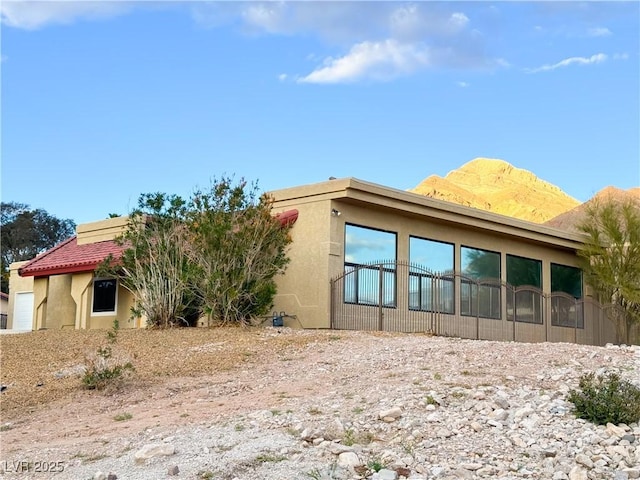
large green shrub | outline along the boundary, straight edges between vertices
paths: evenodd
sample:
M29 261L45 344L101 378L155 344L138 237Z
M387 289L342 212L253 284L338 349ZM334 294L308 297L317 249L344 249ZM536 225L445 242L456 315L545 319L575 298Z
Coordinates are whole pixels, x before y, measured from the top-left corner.
M579 390L570 390L568 400L575 405L575 416L599 425L604 425L608 423L618 424L623 423L627 424L640 421L640 388L627 381L621 379L617 373L595 376L592 372L581 376L579 383Z
M283 226L272 213L273 199L258 192L257 185L242 180L235 182L228 176L212 182L210 188L196 191L188 201L178 196L159 193L141 195L135 210L131 213L127 231L118 239L126 248L120 260L108 259L101 270L103 274L119 275L122 285L135 295L136 305L132 313L137 316L144 315L150 326L162 328L190 324L194 318L204 316L214 324L246 323L255 317L263 315L271 309L276 291L275 276L283 272L289 260L285 251L291 241L288 225Z

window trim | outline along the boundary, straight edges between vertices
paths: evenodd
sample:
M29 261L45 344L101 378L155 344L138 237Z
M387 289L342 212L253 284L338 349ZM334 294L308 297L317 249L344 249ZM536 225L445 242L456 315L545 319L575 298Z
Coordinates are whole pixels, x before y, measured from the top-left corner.
M553 274L554 266L573 269L579 271L580 275L580 296L576 297L569 293L562 290L554 290L551 288L550 302L551 310L551 314L550 323L552 327L578 329L582 330L585 328L584 307L579 308L578 304L584 297L584 271L579 267L550 262L550 277L551 285L553 285ZM574 325L569 325L568 322L561 322L558 316L554 315L554 301L558 301L562 298L569 299L566 297L573 297L575 304L575 309L576 321ZM553 295L555 294L565 294L563 295Z
M506 306L507 308L507 321L514 321L520 323L535 325L545 325L546 317L544 309L544 289L543 291L544 264L542 260L513 254L505 253L505 265L506 269L505 274L506 281L511 290L507 292ZM515 285L510 282L508 277L509 271L509 267L508 262L510 257L535 262L539 265L539 279L540 285L527 284ZM540 305L539 312L539 321L534 315L531 321L523 320L518 320L518 294L523 294L529 292L532 296L538 295L537 299ZM509 317L509 301L513 301L513 307L512 318ZM531 305L535 314L535 297L533 297ZM509 294L513 291L513 295Z
M502 252L490 250L463 244L460 244L460 270L461 274L460 283L460 315L466 317L479 318L493 320L502 320L503 316L502 293ZM490 277L475 278L470 276L465 273L462 266L463 258L463 248L484 252L497 255L498 259L498 277L494 278ZM489 316L483 315L478 311L474 316L472 307L470 303L469 313L463 313L463 285L469 285L469 300L473 299L473 294L474 286L478 297L481 288L484 287L490 289L497 289L498 293L498 311L497 316Z
M343 233L344 238L343 267L343 271L345 286L343 290L342 300L343 304L363 306L369 306L377 308L398 308L398 277L397 267L398 245L398 232L349 222L345 222ZM347 232L349 227L351 227L393 235L394 239L394 259L380 259L375 261L376 263L360 263L347 261ZM384 293L383 296L383 304L358 301L360 268L374 270L370 267L380 264L385 264L391 261L395 269L383 268L384 273L393 273L393 287L392 304L384 303ZM349 275L354 275L355 281L355 301L351 301L347 300L347 294L346 283ZM346 272L349 267L352 271Z
M94 278L92 284L92 296L91 315L92 317L105 316L112 316L117 313L118 303L118 298L119 282L117 278L100 277L98 278ZM115 288L114 305L113 310L107 311L102 311L98 312L94 311L95 305L95 283L102 281L115 281Z
M409 234L408 255L409 259L408 284L407 282L408 307L410 311L440 313L448 315L456 315L456 297L457 291L455 278L456 252L456 245L452 242L440 240ZM411 242L412 238L413 239L450 246L452 255L452 265L451 272L445 272L431 271L427 265L424 265L424 271L411 272L411 266L413 263L411 256L412 255ZM416 277L418 281L419 292L421 292L423 280L427 281L435 279L444 282L451 283L451 311L439 307L440 305L431 305L431 308L422 308L422 298L421 293L418 296L420 301L418 306L412 306L411 299L411 277ZM441 297L440 302L442 305L443 300ZM440 288L445 285L441 283ZM419 265L419 262L414 263Z

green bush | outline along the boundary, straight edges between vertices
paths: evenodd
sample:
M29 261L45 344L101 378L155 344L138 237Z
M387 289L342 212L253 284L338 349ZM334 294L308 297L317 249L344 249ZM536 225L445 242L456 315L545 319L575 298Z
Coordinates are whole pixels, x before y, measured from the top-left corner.
M640 421L640 388L620 378L617 373L595 376L592 372L581 376L579 383L580 391L570 390L568 400L575 405L575 416L599 425L604 425L608 423L617 424L623 423L628 424Z

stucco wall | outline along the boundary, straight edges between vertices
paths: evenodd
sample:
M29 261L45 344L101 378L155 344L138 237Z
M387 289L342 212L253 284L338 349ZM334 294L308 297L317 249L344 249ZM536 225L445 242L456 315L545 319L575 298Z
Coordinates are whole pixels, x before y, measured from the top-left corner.
M56 275L49 277L48 294L46 317L43 327L50 329L70 328L74 328L75 324L75 319L76 305L74 300L71 295L72 274Z
M289 251L291 262L284 276L278 277L278 293L275 299L275 310L295 315L298 319L284 319L287 325L308 328L330 328L330 290L329 279L340 275L344 270L345 223L395 232L397 236L397 260L409 260L409 236L415 236L455 244L455 271L461 271L460 248L462 246L501 252L501 279L506 281L506 254L510 254L535 259L542 261L542 284L544 292L550 293L550 264L555 263L571 266L578 266L575 250L559 245L544 244L534 239L527 239L525 233L520 237L494 230L479 228L476 224L465 225L423 215L417 215L401 206L396 207L393 200L381 199L379 203L362 201L338 195L330 196L300 194L291 199L281 198L276 204L278 211L296 208L300 214L292 229L293 242ZM339 215L332 214L333 209L339 211Z
M302 328L324 328L326 324L326 314L328 310L329 288L329 256L340 254L331 243L331 230L334 224L331 214L331 200L326 200L295 205L299 212L298 219L291 230L292 242L288 254L291 260L284 275L277 277L278 292L274 300L274 310L296 316L284 318L286 326ZM287 211L288 207L284 206L278 211Z
M83 224L77 226L76 230L77 234L77 244L79 245L109 240L113 240L117 236L123 232L126 227L128 221L128 217L117 217Z

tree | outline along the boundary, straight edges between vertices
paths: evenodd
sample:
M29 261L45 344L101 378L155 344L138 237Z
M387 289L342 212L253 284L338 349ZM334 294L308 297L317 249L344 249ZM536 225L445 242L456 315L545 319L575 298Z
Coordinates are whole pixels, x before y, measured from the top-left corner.
M612 304L611 317L615 324L619 342L630 343L632 326L640 322L640 206L632 200L625 200L618 202L612 200L602 201L596 199L588 205L586 218L577 227L588 236L584 247L579 253L587 283L592 286L601 302Z
M217 323L245 323L255 316L264 314L271 308L276 290L274 277L283 271L288 261L285 251L290 239L287 228L271 215L272 200L264 195L259 195L256 184L249 185L243 180L235 184L230 177L214 181L209 189L196 191L188 202L178 196L159 193L141 195L137 209L132 212L127 231L117 240L127 247L119 261L108 260L104 266L113 273L121 275L121 284L132 292L137 300L137 313L146 315L150 325L164 327L188 323L188 316L203 315Z
M138 207L131 213L126 232L116 240L126 247L121 259L115 261L110 256L99 269L104 274L120 275L121 285L133 293L136 300L133 313L137 315L146 315L149 325L164 328L177 325L186 325L188 321L186 317L193 300L192 287L193 276L190 272L195 257L185 221L185 201L179 196L156 193L141 195L138 201Z
M259 195L256 184L249 185L243 180L234 184L231 178L224 177L214 183L208 191L197 191L192 198L189 210L189 224L194 236L195 249L198 253L197 268L199 272L195 288L202 303L203 313L210 319L223 323L244 323L252 317L265 314L271 307L276 288L274 277L283 272L289 260L285 251L290 239L287 227L283 227L278 220L271 215L272 199L265 195Z
M71 236L75 233L75 222L70 219L60 219L49 214L43 209L30 210L29 205L13 202L2 202L0 207L1 215L1 228L0 233L2 272L2 292L8 292L9 267L12 262L29 260L37 255Z

